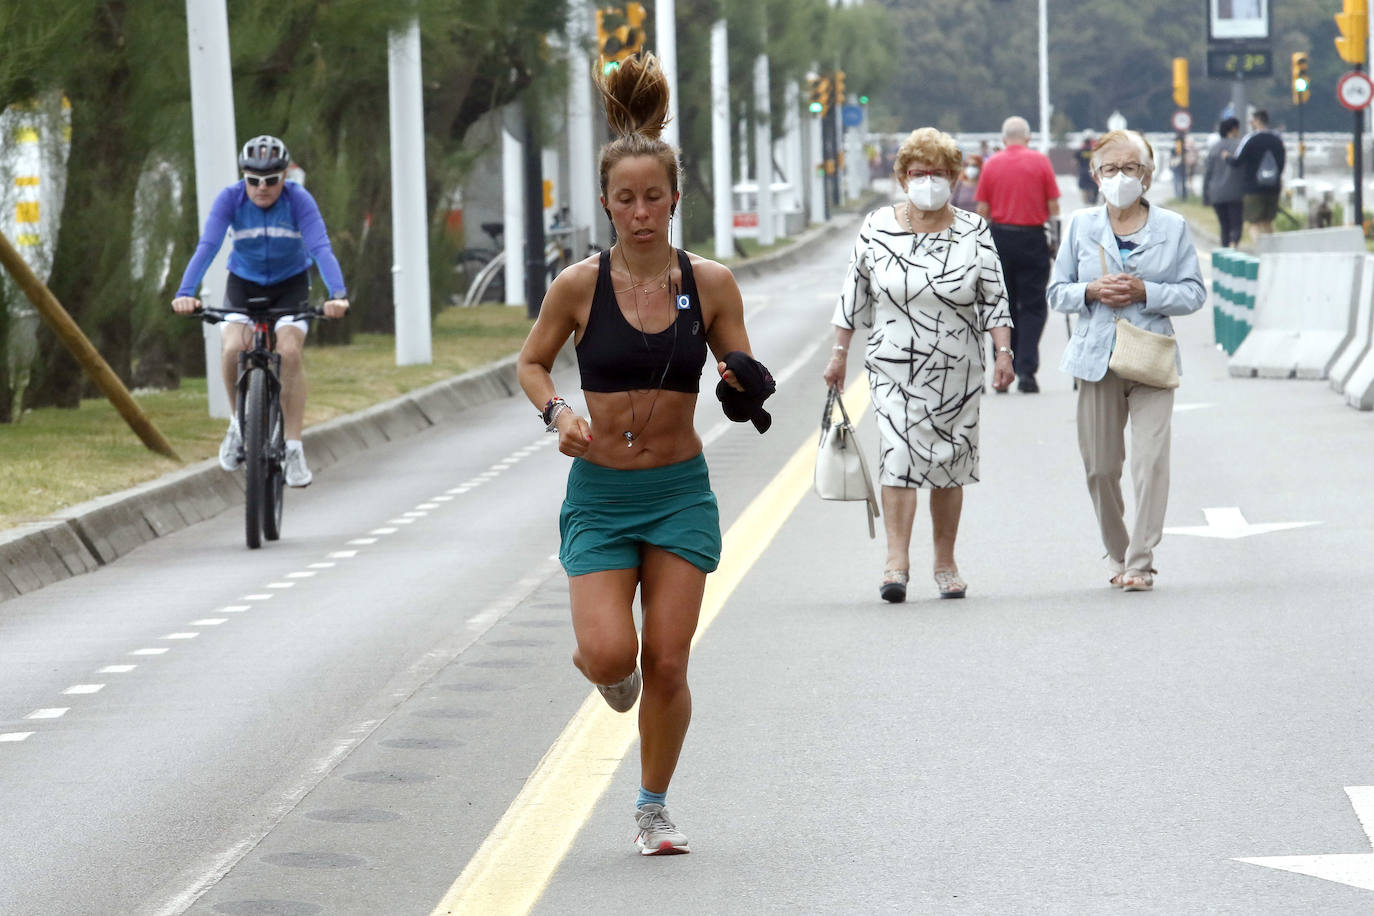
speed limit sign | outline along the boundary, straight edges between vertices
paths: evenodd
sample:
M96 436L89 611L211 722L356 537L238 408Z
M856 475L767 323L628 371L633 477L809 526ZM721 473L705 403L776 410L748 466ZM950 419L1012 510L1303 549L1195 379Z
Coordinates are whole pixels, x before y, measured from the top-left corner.
M1354 111L1358 111L1368 106L1374 96L1374 85L1365 73L1357 71L1350 71L1340 78L1337 87L1337 93L1338 99L1343 106Z
M1179 133L1186 133L1191 129L1192 123L1192 119L1190 113L1185 110L1178 110L1173 115L1171 121L1174 130Z

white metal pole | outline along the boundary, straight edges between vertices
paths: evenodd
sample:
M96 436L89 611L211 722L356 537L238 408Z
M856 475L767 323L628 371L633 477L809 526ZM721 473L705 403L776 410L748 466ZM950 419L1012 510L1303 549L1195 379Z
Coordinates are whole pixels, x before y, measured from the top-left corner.
M711 85L714 242L715 256L719 261L734 257L730 106L729 101L728 42L728 28L725 18L713 23L711 34Z
M396 357L397 366L432 363L427 207L426 202L421 57L418 17L405 28L389 35L388 56L392 198L393 289Z
M808 169L810 188L809 198L811 223L820 224L826 222L826 212L824 164L824 152L822 116L810 115L808 119L810 154Z
M657 38L656 53L667 78L670 90L668 115L669 120L663 134L663 140L675 148L680 145L677 56L675 0L655 0L655 27ZM673 245L680 248L683 243L683 219L680 211L671 224L670 240Z
M1039 0L1038 9L1039 83L1040 131L1039 149L1043 153L1048 154L1050 147L1050 125L1051 113L1049 95L1048 70L1048 39L1047 16L1047 0Z
M519 102L506 107L502 137L503 230L505 253L504 275L505 281L505 298L507 305L526 305L525 288L524 247L525 226L524 209L523 121Z
M772 142L769 75L768 71L769 63L767 55L761 54L756 58L754 75L755 115L755 174L758 191L758 239L760 246L768 247L776 241L772 188Z
M785 164L787 181L790 187L786 208L790 212L801 212L804 207L804 170L803 139L800 114L801 98L800 86L794 79L786 83L785 96L785 132L783 144L783 160Z
M205 225L214 200L223 187L237 178L237 150L227 18L225 0L186 0L194 152L198 215L201 227ZM220 337L217 325L203 325L209 416L226 419L232 414L228 396L221 383ZM232 240L227 238L206 273L200 296L207 306L221 306L222 302L213 301L214 291L222 293L227 274L227 259Z
M592 61L585 49L584 42L591 29L593 12L587 0L575 0L570 5L568 61L569 69L568 129L567 134L570 178L568 192L571 222L573 226L592 228L601 216L597 203L599 184L595 160L595 143L593 137L593 108L591 74ZM575 252L578 259L585 252Z

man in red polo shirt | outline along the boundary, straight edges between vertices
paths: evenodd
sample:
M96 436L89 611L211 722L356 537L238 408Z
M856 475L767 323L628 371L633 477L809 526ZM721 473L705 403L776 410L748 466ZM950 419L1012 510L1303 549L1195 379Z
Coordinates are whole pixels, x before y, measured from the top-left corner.
M993 239L1001 259L1014 327L1012 331L1013 367L1018 380L1018 391L1035 394L1039 390L1035 377L1039 367L1038 343L1047 317L1046 291L1050 275L1051 261L1045 227L1052 216L1059 216L1059 188L1049 158L1029 148L1030 128L1024 117L1009 117L1001 127L1005 149L985 161L975 196L978 214L990 222Z

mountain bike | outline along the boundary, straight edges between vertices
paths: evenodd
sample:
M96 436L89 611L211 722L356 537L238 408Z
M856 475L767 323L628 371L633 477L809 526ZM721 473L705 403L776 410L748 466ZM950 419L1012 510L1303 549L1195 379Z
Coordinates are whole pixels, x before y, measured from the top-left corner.
M325 317L321 310L310 308L270 308L268 298L248 298L243 309L202 308L193 314L208 324L217 323L234 314L247 315L253 326L253 346L239 354L236 393L236 415L243 444L245 477L245 535L248 548L258 549L263 538L273 541L280 539L283 513L285 442L281 404L280 355L275 352L275 325L279 318L307 319Z

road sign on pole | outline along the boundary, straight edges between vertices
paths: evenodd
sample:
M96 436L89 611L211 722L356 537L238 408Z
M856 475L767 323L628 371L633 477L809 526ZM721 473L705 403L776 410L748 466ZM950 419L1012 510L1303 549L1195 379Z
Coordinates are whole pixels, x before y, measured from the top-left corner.
M1365 73L1358 71L1350 71L1340 78L1337 87L1337 93L1338 99L1343 106L1353 111L1358 111L1368 106L1374 95L1374 84Z
M1177 110L1172 117L1171 123L1174 130L1179 133L1186 133L1192 128L1192 119L1190 113L1185 110Z

